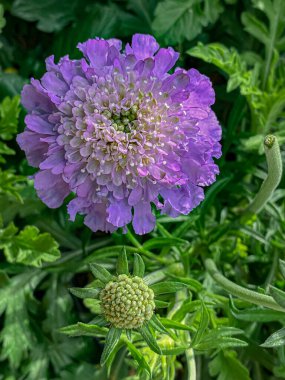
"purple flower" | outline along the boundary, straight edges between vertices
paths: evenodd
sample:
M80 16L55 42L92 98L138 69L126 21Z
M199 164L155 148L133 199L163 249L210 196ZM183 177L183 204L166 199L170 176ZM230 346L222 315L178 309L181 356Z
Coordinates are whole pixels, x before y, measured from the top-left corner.
M113 231L132 222L135 232L142 235L149 232L155 227L155 217L152 212L152 203L164 214L175 217L181 214L187 214L204 199L203 187L213 183L219 170L213 159L221 157L221 129L211 106L214 102L214 92L209 79L194 69L186 70L177 67L172 75L168 73L178 59L178 53L171 48L160 48L153 36L137 34L121 53L121 41L114 39L107 40L92 39L78 45L85 58L71 61L67 55L55 65L53 56L46 59L47 71L40 80L31 79L31 84L25 86L22 92L22 103L28 111L25 121L27 126L26 130L18 136L17 141L26 154L29 164L41 170L35 175L35 187L40 198L51 208L59 207L71 191L76 195L67 206L72 221L78 213L85 215L85 224L93 230Z

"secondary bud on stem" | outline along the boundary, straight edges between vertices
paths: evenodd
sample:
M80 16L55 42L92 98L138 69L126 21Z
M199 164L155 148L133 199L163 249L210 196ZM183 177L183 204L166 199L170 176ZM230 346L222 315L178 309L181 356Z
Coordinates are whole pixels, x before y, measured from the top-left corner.
M277 139L274 135L269 135L265 137L264 143L264 147L268 168L268 174L256 196L252 202L247 209L243 218L242 219L246 219L252 215L258 213L265 205L280 182L282 175L282 162L279 145Z
M132 277L131 277L124 274L120 275L113 281L108 282L100 294L101 305L102 311L107 321L111 323L114 327L118 328L135 329L141 327L145 321L149 321L152 317L155 306L154 299L154 293L145 283L142 278L136 276Z

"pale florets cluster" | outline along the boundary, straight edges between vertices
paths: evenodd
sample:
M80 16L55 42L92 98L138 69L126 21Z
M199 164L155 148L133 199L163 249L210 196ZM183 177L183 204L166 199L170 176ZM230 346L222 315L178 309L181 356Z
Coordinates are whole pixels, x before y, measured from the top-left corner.
M64 57L56 65L52 56L46 60L47 71L40 80L32 79L31 84L25 86L22 93L22 102L28 112L25 121L28 128L16 139L25 153L30 164L41 169L35 176L35 187L40 198L51 208L59 207L71 192L75 197L67 206L72 221L78 213L85 216L85 224L93 230L113 231L120 227L125 230L127 224L132 223L136 233L143 234L151 231L156 224L152 209L154 205L161 213L175 217L181 214L187 214L204 199L203 187L214 183L218 168L213 159L221 156L221 129L214 113L211 109L215 96L210 80L195 69L186 70L178 68L170 75L169 70L176 64L179 54L171 48L160 48L153 36L136 34L122 52L122 42L115 39L106 40L94 39L78 45L84 56L82 60L74 60Z
M107 283L104 289L100 293L102 313L107 321L117 328L130 329L135 329L140 327L147 321L151 319L155 307L153 291L145 284L142 278L136 276L134 277L130 277L126 275L119 275L116 280Z

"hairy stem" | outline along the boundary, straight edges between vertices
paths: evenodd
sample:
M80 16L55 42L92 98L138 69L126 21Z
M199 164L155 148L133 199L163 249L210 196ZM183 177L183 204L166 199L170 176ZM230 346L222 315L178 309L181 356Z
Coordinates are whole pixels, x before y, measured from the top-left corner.
M231 294L241 299L259 306L263 306L274 310L281 311L285 313L285 309L275 302L275 300L270 296L262 294L256 292L240 286L229 280L225 277L218 271L216 266L213 260L209 258L205 260L205 265L206 269L214 280L217 283L225 290Z
M282 175L282 161L280 152L280 148L276 137L272 135L267 135L264 141L264 146L268 169L268 174L261 186L260 189L252 202L248 207L245 212L244 216L246 219L252 215L258 213L263 208L270 198L272 194L280 182Z

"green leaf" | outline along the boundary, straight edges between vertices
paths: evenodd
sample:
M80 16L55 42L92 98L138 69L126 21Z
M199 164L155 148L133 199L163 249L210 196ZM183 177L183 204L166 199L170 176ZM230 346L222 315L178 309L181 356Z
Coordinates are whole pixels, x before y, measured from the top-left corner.
M278 304L285 308L285 292L277 288L276 287L270 286L269 290L271 295L275 300ZM285 317L285 312L284 315L283 313L284 317Z
M93 263L95 264L90 264L90 267L91 271L95 278L97 278L104 283L107 283L113 280L114 277L110 274L110 272L100 265Z
M210 318L209 315L208 309L205 306L204 302L202 302L201 305L200 315L200 319L199 326L196 333L193 338L191 343L192 347L195 347L200 342L204 335L208 327Z
M147 325L145 325L138 329L138 330L141 335L146 342L149 347L155 352L160 355L161 354L161 350L157 343L157 341L155 337L152 333Z
M186 244L187 245L189 244L188 241L179 238L171 237L172 238L164 237L156 237L158 238L153 238L148 240L143 244L143 248L146 250L151 250L153 249L162 248L166 246L178 246L182 244Z
M21 18L27 21L37 22L37 28L42 31L47 32L53 32L61 30L64 26L74 19L75 15L75 8L78 3L78 0L62 0L59 2L56 0L46 0L43 2L39 2L35 0L15 0L12 6L11 11L14 16Z
M220 351L209 364L209 372L211 376L217 376L217 380L251 380L250 378L248 369L238 360L236 352L232 351Z
M85 10L81 9L79 16L73 24L72 27L68 27L59 32L54 39L52 50L56 57L58 59L64 55L69 53L72 58L81 58L81 54L76 47L79 42L83 42L90 38L94 38L94 36L99 36L102 38L111 38L117 34L119 21L118 14L118 9L114 4L106 5L95 3L91 3Z
M74 337L79 336L86 336L101 337L105 337L107 334L108 330L107 328L94 325L86 324L81 322L77 322L79 323L60 328L60 332L67 335Z
M123 274L129 275L128 262L126 251L126 250L124 247L123 249L120 253L118 257L117 262L116 270L118 275Z
M156 296L158 295L170 293L174 293L180 290L187 288L187 285L183 283L179 282L166 282L168 281L165 282L157 283L150 286Z
M139 254L135 253L134 256L133 271L133 275L136 276L143 278L145 271L145 266L144 262L142 258Z
M8 170L2 171L0 168L0 195L7 195L13 197L14 197L20 202L22 202L22 199L19 193L21 189L23 184L27 181L26 177L20 176L14 174L10 171Z
M107 335L105 340L105 344L103 352L100 360L100 364L103 365L105 364L115 347L119 341L120 337L122 333L122 330L114 327L111 327Z
M26 226L17 236L15 234L17 230L14 225L10 225L4 230L0 230L0 248L2 248L6 257L9 262L14 263L14 262L38 267L42 266L42 262L50 262L54 261L60 257L60 253L57 242L52 237L49 233L43 233L41 234L37 228L33 226Z
M1 34L2 30L4 27L6 23L4 16L4 8L2 4L0 4L0 32ZM0 48L2 46L1 42L0 44Z
M166 327L168 328L172 328L176 330L192 331L193 333L194 329L194 328L173 320L172 319L164 318L160 318L161 323Z
M86 307L90 309L91 312L95 314L100 314L102 313L101 306L101 301L97 299L91 298L84 298L84 300L83 302Z
M238 309L235 305L233 301L232 297L230 297L230 309L231 313L236 319L245 321L256 322L264 322L279 321L285 318L285 314L281 312L273 310L268 309L256 308L249 308L241 310Z
M130 341L126 341L125 343L127 346L132 356L138 364L140 370L145 370L150 377L151 374L151 370L149 365L141 352L136 348L134 344L133 345ZM129 331L128 329L127 331Z
M195 349L198 350L207 350L219 348L219 349L223 349L231 347L242 347L247 346L247 342L241 340L236 338L232 338L232 335L240 334L244 332L236 328L228 327L220 327L222 328L217 328L205 333L201 340L199 344L196 344Z
M244 12L241 17L242 22L245 26L245 30L252 35L258 40L265 45L267 45L269 41L269 31L266 25L252 14L248 12Z
M166 43L173 44L183 42L184 39L190 40L194 39L202 30L202 28L210 24L213 24L217 19L219 15L223 10L223 8L219 0L165 0L159 3L155 11L155 18L152 25L155 33L158 37L163 37Z
M267 338L265 342L262 345L261 343L261 347L265 347L270 348L284 346L285 344L285 327L283 327L283 328L277 331Z
M279 261L279 265L281 273L284 279L285 279L285 261L280 259Z
M149 322L149 323L153 329L157 331L162 334L171 335L162 323L159 317L155 314L154 313L152 317Z
M156 308L166 308L168 307L170 303L165 301L155 299L154 301L155 303Z
M86 298L97 298L99 294L99 290L98 289L88 288L71 288L69 289L72 294L79 298L85 299Z
M20 100L20 96L16 96L12 98L6 97L0 104L0 138L4 140L11 140L16 132L17 134L18 119L20 111L20 106L19 108Z

